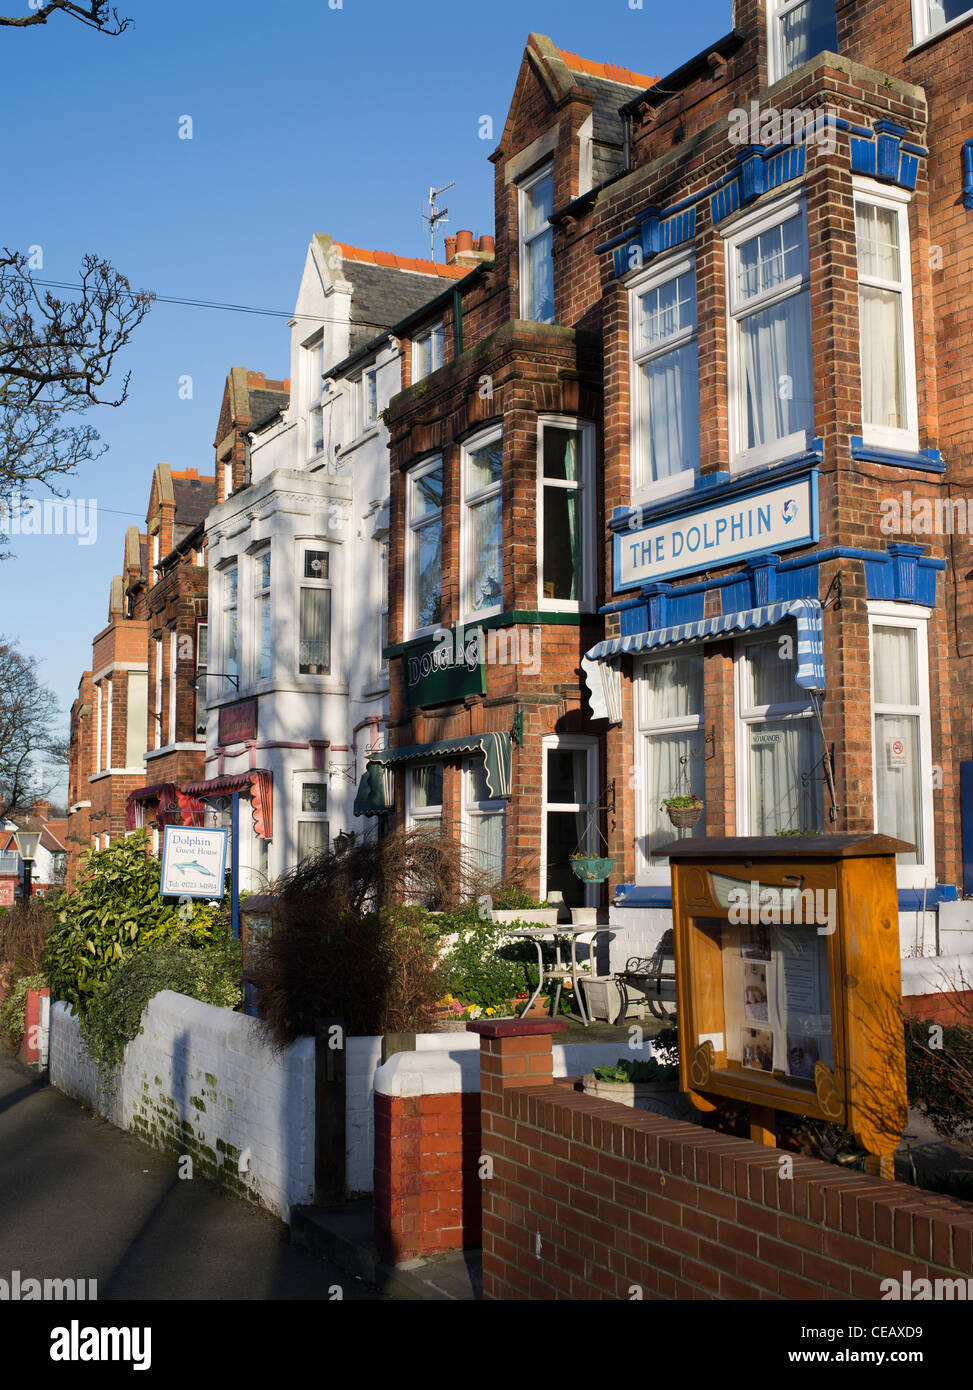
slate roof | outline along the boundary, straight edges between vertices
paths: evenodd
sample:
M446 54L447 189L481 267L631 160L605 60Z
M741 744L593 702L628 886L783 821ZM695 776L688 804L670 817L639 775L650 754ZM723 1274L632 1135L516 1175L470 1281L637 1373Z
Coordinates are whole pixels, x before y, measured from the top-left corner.
M174 472L172 478L173 494L176 508L175 517L176 525L191 528L204 518L215 504L216 494L215 477L190 478L180 477Z
M289 400L289 392L260 388L251 388L249 392L250 420L255 422L277 410L286 408Z
M355 351L373 339L378 331L391 326L419 309L442 291L444 282L439 277L345 259L342 271L354 287L351 305L350 351ZM461 267L463 276L470 269Z

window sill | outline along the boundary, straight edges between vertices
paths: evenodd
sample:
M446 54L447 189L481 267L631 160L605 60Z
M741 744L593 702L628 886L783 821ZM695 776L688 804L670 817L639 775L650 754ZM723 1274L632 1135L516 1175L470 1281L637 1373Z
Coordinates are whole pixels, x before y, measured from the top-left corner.
M851 455L854 460L867 461L937 473L945 473L945 465L939 450L932 449L911 451L891 448L885 445L865 442L863 436L852 436L851 441Z

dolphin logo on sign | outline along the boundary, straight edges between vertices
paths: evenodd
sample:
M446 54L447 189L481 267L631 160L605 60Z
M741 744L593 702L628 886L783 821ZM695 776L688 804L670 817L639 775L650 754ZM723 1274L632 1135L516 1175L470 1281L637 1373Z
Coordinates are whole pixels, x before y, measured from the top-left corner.
M797 502L793 499L787 499L784 504L782 510L782 517L784 522L788 524L795 519L798 513L799 509Z

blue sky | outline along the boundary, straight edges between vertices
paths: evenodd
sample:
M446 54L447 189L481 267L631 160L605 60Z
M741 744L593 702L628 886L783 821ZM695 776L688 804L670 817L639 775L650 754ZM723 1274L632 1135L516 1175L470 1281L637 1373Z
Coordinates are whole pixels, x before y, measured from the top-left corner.
M19 114L19 138L4 141L5 195L0 242L13 248L43 247L43 277L72 282L86 250L105 256L138 287L169 295L280 310L292 309L308 240L317 231L363 247L427 256L428 235L418 216L430 185L457 184L445 198L451 217L436 239L462 228L493 233L492 166L486 160L495 143L478 139L479 117L491 114L499 138L528 31L546 32L560 48L650 74L665 74L731 28L730 0L695 0L690 7L628 1L495 0L485 7L430 0L343 0L339 10L324 0L123 1L119 7L137 26L119 38L102 37L63 17L29 30L0 29L5 108ZM160 461L210 474L224 374L236 364L280 378L289 370L286 318L157 304L138 331L122 365L133 373L126 405L90 413L109 451L68 484L73 495L99 503L97 542L83 547L70 537L16 537L0 574L8 600L0 630L37 659L66 716L81 673L90 662L92 637L106 621L109 581L121 566L124 530L144 520L152 469ZM180 117L192 116L193 139L178 139ZM192 376L193 399L179 399L179 380ZM26 0L0 0L3 14L19 13Z

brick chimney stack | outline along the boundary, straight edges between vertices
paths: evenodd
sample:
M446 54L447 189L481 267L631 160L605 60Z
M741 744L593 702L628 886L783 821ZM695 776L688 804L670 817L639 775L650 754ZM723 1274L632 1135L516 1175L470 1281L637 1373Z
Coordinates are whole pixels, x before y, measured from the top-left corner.
M446 264L467 266L471 269L481 261L493 259L495 254L494 237L485 235L475 239L471 230L460 230L456 235L444 238Z

